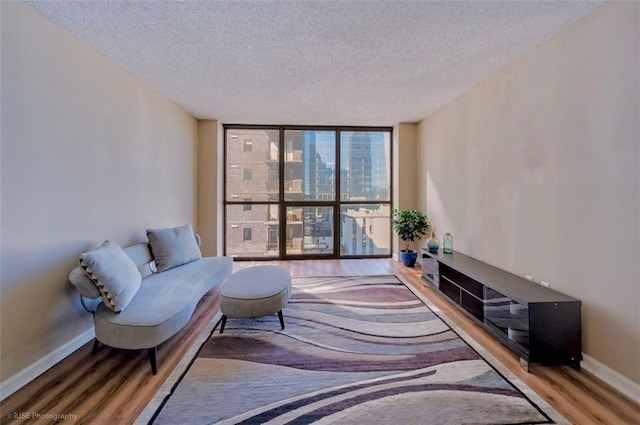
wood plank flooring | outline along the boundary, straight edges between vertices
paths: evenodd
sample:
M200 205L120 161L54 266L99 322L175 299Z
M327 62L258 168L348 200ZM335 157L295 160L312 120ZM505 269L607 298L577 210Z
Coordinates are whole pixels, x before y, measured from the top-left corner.
M131 424L161 386L200 332L214 316L218 308L218 296L215 290L203 298L190 322L182 331L158 348L158 374L152 376L146 351L125 351L102 346L95 355L91 354L91 343L87 344L23 388L0 403L0 424L16 424L20 423L51 424L55 415L70 415L59 423L88 424ZM518 358L480 327L467 318L435 291L424 284L420 277L420 268L409 269L390 259L367 259L363 260L304 260L271 262L287 267L293 276L353 275L397 274L420 290L439 310L450 318L571 422L578 425L589 424L615 425L622 424L640 424L640 405L627 398L585 371L578 371L566 366L554 367L531 364L531 374L521 369ZM236 268L242 268L266 262L235 262Z

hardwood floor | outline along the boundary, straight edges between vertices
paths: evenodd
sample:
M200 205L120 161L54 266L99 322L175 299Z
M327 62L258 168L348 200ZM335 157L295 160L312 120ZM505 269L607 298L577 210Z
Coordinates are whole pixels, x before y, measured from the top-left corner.
M0 424L35 423L49 425L57 415L69 415L60 419L60 423L89 424L132 424L192 344L198 334L217 312L217 295L214 290L200 302L190 323L178 334L158 348L158 374L152 376L146 351L127 351L101 346L96 354L91 354L91 343L87 344L23 388L0 403ZM272 262L287 267L293 276L362 275L396 274L420 290L439 310L450 318L559 412L574 424L640 424L640 405L625 397L606 384L584 371L579 372L569 367L552 367L532 364L530 374L520 368L518 358L480 327L467 318L421 280L419 268L409 269L390 259L368 259L364 260L305 260ZM236 267L241 268L265 262L236 262Z

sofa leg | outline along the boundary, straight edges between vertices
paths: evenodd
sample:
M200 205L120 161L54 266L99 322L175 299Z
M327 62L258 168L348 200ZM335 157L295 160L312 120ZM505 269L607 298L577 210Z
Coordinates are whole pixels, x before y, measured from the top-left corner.
M96 353L99 347L100 342L96 339L98 338L94 338L94 341L91 353L94 354Z
M278 312L278 317L281 325L281 329L284 330L285 328L284 320L282 310L281 310L279 311Z
M156 362L157 352L157 347L153 347L148 349L148 354L151 365L152 374L155 375L157 374L157 366Z
M225 324L226 326L227 316L225 315L223 315L221 319L220 335L221 334L222 334L224 330Z

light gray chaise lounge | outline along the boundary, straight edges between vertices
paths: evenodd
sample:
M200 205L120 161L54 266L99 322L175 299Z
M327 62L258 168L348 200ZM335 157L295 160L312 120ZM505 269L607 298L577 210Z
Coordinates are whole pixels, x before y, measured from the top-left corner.
M190 319L201 297L231 275L234 261L229 257L203 257L160 272L154 272L156 266L149 243L141 243L123 249L127 256L133 261L141 276L139 287L127 305L118 313L105 305L104 294L82 267L73 268L68 278L81 293L81 297L103 299L94 311L89 310L94 314L95 336L93 352L97 350L99 343L122 349L147 349L153 374L157 371L156 360L157 346L168 339L182 329ZM196 239L199 247L199 235L190 236Z

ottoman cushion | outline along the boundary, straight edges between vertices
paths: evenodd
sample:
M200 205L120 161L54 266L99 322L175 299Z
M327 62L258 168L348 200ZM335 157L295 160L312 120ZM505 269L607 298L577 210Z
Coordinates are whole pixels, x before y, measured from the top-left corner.
M287 270L279 266L257 266L239 270L228 278L221 288L221 297L220 306L222 313L226 316L234 318L255 318L269 315L279 312L287 303L291 294L291 276Z

